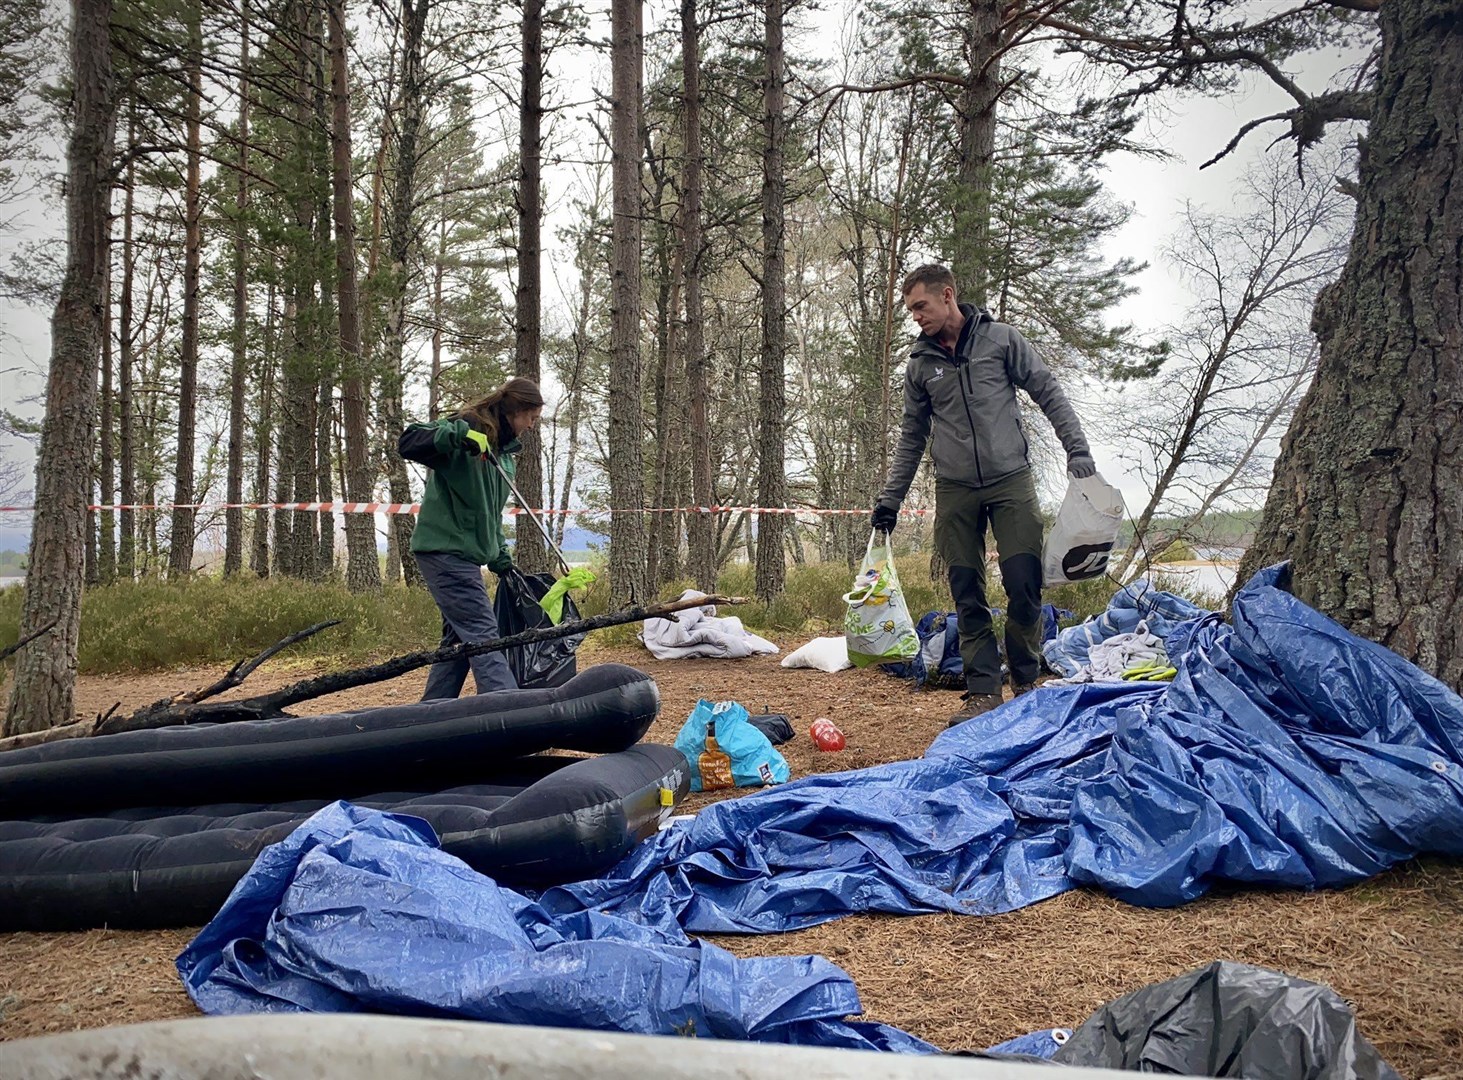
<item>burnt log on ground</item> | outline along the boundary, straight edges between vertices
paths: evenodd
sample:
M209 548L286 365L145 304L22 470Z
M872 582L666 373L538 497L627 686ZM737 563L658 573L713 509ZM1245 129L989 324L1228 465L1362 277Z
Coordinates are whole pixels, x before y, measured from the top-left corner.
M706 605L735 605L745 603L745 598L714 595L639 606L548 627L537 628L492 641L463 644L405 654L372 665L314 676L263 694L236 701L218 702L205 700L237 686L262 663L285 648L337 623L319 623L281 640L254 657L238 663L217 682L154 703L126 715L115 715L115 710L99 718L0 740L0 752L59 740L199 722L218 723L288 716L287 707L318 697L393 678L430 665L654 618L675 618L676 612Z

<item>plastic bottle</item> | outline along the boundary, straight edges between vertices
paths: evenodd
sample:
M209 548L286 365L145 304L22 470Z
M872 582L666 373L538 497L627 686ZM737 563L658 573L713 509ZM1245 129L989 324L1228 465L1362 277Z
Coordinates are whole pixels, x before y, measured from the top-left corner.
M715 726L714 722L707 725L705 749L698 757L698 766L701 777L701 787L703 791L710 791L730 788L735 786L731 770L731 761L728 755L720 749L715 736Z
M811 726L809 733L818 750L828 752L842 751L847 746L845 737L838 727L829 719L825 717L818 717Z

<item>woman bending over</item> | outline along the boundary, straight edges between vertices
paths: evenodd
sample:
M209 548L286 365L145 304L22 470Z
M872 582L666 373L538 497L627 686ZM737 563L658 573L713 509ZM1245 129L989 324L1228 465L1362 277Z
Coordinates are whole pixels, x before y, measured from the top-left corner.
M439 421L410 425L399 439L400 455L431 468L411 546L422 576L442 614L442 646L489 641L499 636L497 622L480 570L483 565L501 576L513 567L502 529L502 516L510 493L507 482L488 457L492 454L510 478L515 474L515 454L522 448L518 438L537 424L545 403L538 385L528 378L514 377L493 393ZM422 700L458 697L470 666L478 693L517 688L514 677L501 651L432 666Z

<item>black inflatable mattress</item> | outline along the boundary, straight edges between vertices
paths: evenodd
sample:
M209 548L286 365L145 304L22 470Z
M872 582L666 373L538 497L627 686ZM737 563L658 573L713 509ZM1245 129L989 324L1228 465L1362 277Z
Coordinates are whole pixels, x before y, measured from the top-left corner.
M0 837L0 930L184 926L207 921L263 848L281 839L315 811L337 798L426 819L449 851L480 871L513 884L540 885L580 879L602 872L648 834L689 788L684 757L671 746L634 746L658 712L658 694L650 677L620 665L603 665L551 690L520 691L342 714L168 729L62 742L0 754ZM539 754L546 747L603 751L600 757L576 758Z
M595 666L554 689L512 691L326 715L171 727L51 743L0 753L0 818L135 807L246 800L267 802L320 795L323 789L362 791L397 789L426 790L475 782L505 761L549 749L610 753L636 745L659 712L659 692L650 676L621 664Z

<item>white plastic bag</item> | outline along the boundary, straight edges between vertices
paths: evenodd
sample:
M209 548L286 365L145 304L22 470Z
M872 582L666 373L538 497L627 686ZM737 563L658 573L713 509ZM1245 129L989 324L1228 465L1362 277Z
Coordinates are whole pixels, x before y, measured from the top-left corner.
M849 657L846 637L841 636L836 637L818 637L800 647L781 661L782 668L810 668L830 673L853 667Z
M1071 479L1054 524L1045 542L1043 564L1044 583L1047 587L1097 577L1105 572L1124 517L1124 507L1120 492L1095 473L1092 477Z
M875 663L896 662L912 658L918 651L918 638L899 584L887 532L873 532L862 566L853 588L843 599L848 606L845 621L845 633L849 661L861 669Z

